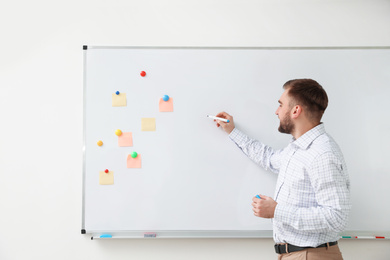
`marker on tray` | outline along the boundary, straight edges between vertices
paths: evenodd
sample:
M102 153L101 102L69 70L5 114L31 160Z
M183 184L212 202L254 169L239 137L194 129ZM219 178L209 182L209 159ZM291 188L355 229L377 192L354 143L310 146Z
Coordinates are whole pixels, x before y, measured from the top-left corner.
M218 120L228 123L230 122L230 120L223 118L213 116L209 115L207 115L207 117Z
M375 239L375 236L355 236L356 239Z

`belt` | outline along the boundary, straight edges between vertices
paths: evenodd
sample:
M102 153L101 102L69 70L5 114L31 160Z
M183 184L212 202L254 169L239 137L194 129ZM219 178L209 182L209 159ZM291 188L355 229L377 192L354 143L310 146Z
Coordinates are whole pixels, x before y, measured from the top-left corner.
M330 246L337 245L338 243L336 240L335 242L331 242L322 244L316 247L300 247L289 244L276 244L274 245L275 251L277 254L281 254L294 252L312 248L318 248Z

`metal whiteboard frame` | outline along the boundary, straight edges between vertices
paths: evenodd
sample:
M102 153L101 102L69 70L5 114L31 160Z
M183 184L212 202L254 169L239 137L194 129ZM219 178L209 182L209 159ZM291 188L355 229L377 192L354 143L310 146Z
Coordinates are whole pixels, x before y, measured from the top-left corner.
M86 122L87 70L87 50L90 49L202 49L221 50L225 49L234 50L319 50L371 50L390 49L390 46L339 46L329 47L325 46L321 47L187 47L165 46L90 46L84 45L83 48L83 145L82 149L83 153L82 196L82 217L81 234L87 234L91 236L91 239L108 239L112 238L123 239L143 239L166 238L254 238L273 238L272 230L262 230L258 231L238 230L229 231L225 230L182 230L178 231L172 230L165 230L161 231L157 230L142 231L94 230L85 230L85 201L86 179ZM349 238L354 238L371 239L378 235L385 237L385 239L390 239L390 231L378 232L352 230L340 233L340 238L353 235Z

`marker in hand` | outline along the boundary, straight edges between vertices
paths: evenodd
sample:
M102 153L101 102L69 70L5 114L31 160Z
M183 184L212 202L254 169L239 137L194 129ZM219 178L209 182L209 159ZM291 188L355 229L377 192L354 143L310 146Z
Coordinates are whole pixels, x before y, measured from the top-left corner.
M256 195L256 198L260 199L262 198L258 195Z
M207 117L218 120L228 123L230 122L230 120L223 118L213 116L209 115L207 115Z

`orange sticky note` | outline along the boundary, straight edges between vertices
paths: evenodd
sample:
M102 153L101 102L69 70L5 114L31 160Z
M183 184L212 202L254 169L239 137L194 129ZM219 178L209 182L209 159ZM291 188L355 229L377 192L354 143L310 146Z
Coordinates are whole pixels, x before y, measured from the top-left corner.
M99 174L99 184L102 185L113 185L114 183L114 173L113 171L109 171L107 174L105 171L100 171Z
M121 147L128 147L133 146L132 132L123 132L122 135L118 136L118 145Z
M132 158L131 155L128 155L127 158L127 168L141 168L141 156L139 153L136 158Z
M159 103L159 112L173 112L173 99L171 98L170 97L168 101L164 101L161 97Z

